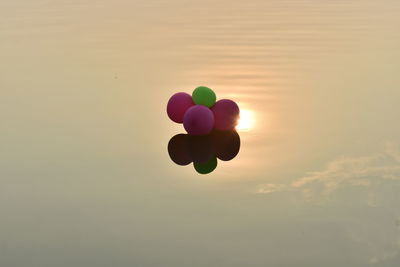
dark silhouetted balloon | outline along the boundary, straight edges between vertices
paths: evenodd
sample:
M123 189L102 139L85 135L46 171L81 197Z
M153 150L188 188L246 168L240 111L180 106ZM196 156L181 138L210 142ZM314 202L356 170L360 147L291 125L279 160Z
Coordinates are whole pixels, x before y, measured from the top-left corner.
M196 136L185 134L179 134L172 137L168 144L168 152L172 161L179 165L187 165L192 162L197 172L201 174L206 174L211 172L217 167L217 158L224 161L232 160L238 153L240 149L240 137L236 131L232 130L233 131L213 131L210 135Z
M210 159L206 162L204 163L196 163L194 162L193 164L196 171L201 174L206 174L210 173L214 170L216 169L217 165L217 161L216 157L214 157Z
M212 134L213 143L216 155L220 160L227 161L232 160L238 153L240 149L240 138L237 132L235 131L214 131Z
M200 136L194 136L188 135L187 138L188 142L187 143L189 154L193 162L202 163L206 162L211 158L215 156L215 152L212 139L210 135Z
M184 134L178 134L171 138L168 144L168 152L170 157L172 161L179 165L180 165L184 166L189 164L193 161L192 160L189 154L188 147L188 135Z

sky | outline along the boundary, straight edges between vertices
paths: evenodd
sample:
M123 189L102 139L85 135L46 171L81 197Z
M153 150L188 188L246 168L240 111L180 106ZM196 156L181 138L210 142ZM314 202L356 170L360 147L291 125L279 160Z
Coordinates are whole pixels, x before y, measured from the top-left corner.
M0 156L0 266L75 266L79 267L124 266L208 266L212 267L255 266L398 266L400 262L400 213L398 209L400 185L400 131L399 120L400 78L398 71L400 64L400 2L394 0L336 1L302 0L206 1L130 1L2 0L0 4L0 130L2 152ZM242 111L241 148L237 157L227 162L220 161L215 171L207 175L198 175L192 166L176 166L168 156L167 145L171 137L184 131L183 126L169 121L165 111L169 96L180 91L191 93L200 84L215 90L218 99L229 98L237 102Z

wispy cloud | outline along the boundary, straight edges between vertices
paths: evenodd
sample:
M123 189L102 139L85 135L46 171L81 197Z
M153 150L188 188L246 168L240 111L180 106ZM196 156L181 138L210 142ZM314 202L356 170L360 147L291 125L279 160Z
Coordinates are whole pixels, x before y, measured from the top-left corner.
M384 151L370 156L354 157L345 157L334 160L326 165L324 169L307 173L304 177L299 178L288 184L262 184L258 186L257 192L266 194L270 193L286 191L301 191L307 195L309 195L318 190L318 194L328 195L339 188L346 186L369 186L374 184L378 184L386 180L400 180L400 153L398 148L392 144L387 146Z
M366 197L366 203L371 209L362 211L360 219L351 217L343 226L347 234L351 244L354 243L364 247L368 252L367 262L373 266L380 266L384 263L398 262L400 258L400 216L397 210L392 207L394 198L389 195L394 193L389 191L387 196L379 195L380 190L376 190L376 186L392 181L396 181L400 182L400 149L392 144L387 146L381 151L367 156L349 157L343 157L332 161L327 164L320 170L311 172L286 184L279 183L262 184L258 186L257 193L264 194L270 194L282 192L297 192L303 195L306 200L314 202L318 204L327 200L340 188L352 187L361 187L368 188L365 195L351 195L351 198L342 197L342 201L353 200L359 200L361 196ZM346 211L342 211L340 218L343 218ZM385 209L376 209L383 205ZM377 214L380 216L372 217Z

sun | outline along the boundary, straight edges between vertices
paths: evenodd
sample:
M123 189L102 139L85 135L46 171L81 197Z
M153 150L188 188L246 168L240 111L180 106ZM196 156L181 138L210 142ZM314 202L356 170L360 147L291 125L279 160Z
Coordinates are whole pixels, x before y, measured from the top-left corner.
M240 117L236 126L236 130L241 131L248 131L254 127L254 115L253 111L247 110L241 110L240 113Z

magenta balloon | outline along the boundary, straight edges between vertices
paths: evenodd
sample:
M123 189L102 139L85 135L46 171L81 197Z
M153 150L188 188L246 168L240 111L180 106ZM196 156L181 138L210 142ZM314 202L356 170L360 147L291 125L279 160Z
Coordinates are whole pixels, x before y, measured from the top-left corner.
M236 126L240 111L238 106L234 101L227 99L223 99L218 101L217 101L215 105L212 107L212 111L214 115L215 123L214 128L220 130L232 130Z
M212 130L214 126L214 116L211 110L207 107L200 105L196 105L189 108L185 113L183 121L183 125L188 134L193 135L204 135L209 134Z
M188 109L194 105L191 95L188 94L183 92L181 92L174 94L169 100L167 106L167 113L170 119L175 122L178 123L183 123L183 118L185 113Z

